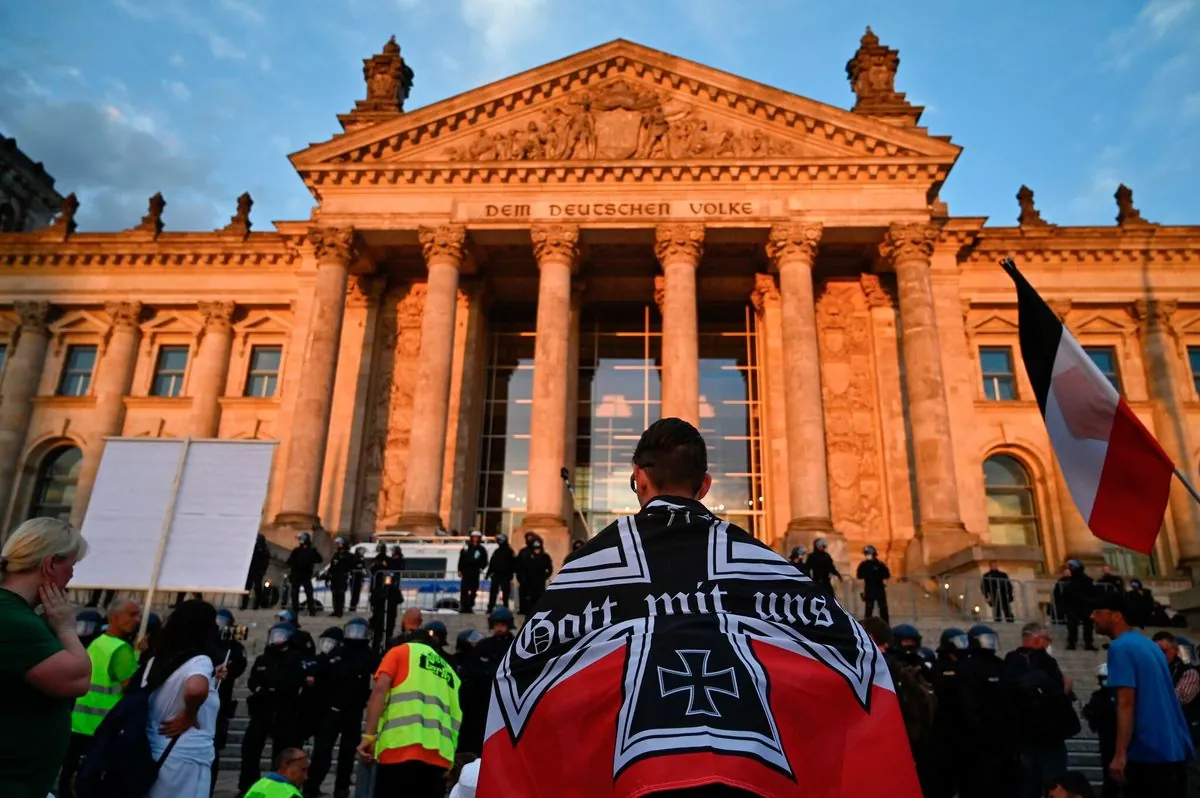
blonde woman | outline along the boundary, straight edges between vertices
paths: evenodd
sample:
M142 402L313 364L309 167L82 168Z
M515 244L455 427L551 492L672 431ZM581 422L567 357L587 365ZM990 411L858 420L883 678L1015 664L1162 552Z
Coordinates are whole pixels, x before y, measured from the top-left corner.
M25 522L10 535L0 554L0 778L0 796L7 798L44 798L50 792L70 738L71 714L74 700L88 692L91 674L91 662L75 631L75 610L67 601L64 590L72 577L75 563L87 553L86 540L66 522L51 518L36 518ZM43 617L34 613L41 605Z

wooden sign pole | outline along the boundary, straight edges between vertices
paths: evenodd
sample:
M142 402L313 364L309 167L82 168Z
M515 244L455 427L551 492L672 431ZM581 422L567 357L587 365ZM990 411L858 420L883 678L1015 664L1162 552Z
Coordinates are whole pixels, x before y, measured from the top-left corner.
M138 635L138 641L144 639L150 615L150 611L155 595L162 565L173 521L174 512L187 457L191 443L191 437L183 438L172 489L165 516L152 571L146 595L145 606Z

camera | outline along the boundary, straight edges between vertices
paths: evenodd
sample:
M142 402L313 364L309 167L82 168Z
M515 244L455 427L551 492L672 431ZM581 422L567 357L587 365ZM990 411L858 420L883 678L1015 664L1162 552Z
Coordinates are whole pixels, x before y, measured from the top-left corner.
M223 641L237 641L242 642L248 639L249 631L249 627L245 626L229 626L220 628L220 639Z

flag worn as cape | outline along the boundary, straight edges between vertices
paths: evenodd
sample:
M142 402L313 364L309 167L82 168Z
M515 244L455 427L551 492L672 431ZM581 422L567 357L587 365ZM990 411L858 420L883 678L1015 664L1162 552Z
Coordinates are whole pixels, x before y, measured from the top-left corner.
M658 497L640 511L609 526L569 558L521 630L500 667L492 694L478 790L479 798L629 797L720 782L758 795L839 798L885 795L895 798L919 798L920 791L894 687L883 658L865 631L841 606L779 555L690 498Z
M1025 367L1068 489L1081 514L1097 538L1146 554L1152 551L1166 511L1174 463L1095 364L1009 258L1000 263L1017 286L1020 348Z

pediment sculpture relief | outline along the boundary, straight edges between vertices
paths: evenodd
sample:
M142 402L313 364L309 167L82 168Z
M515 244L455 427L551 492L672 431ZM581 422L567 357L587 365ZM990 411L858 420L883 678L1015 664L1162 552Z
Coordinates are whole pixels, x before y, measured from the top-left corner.
M450 161L590 160L645 160L702 158L761 158L790 156L794 151L794 144L755 128L743 129L707 118L699 108L667 94L620 79L600 87L574 94L546 110L539 119L520 123L505 131L482 130L465 145L446 148L445 154Z

